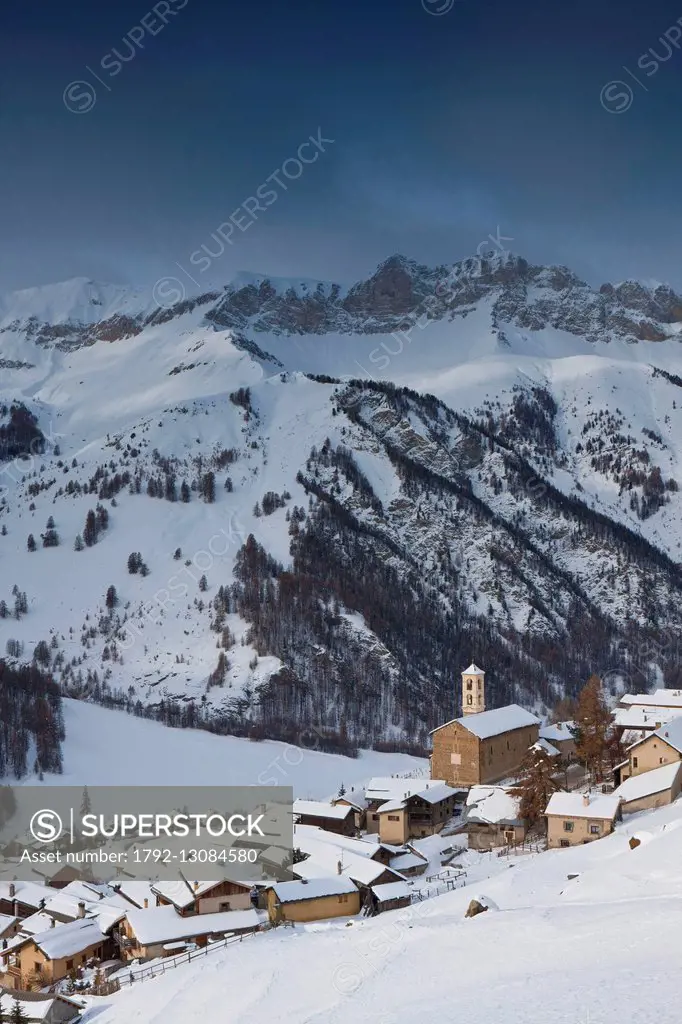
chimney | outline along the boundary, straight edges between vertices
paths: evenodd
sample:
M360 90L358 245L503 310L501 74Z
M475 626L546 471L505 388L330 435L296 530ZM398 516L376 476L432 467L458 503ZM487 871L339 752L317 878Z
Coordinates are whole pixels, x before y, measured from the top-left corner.
M197 881L196 880L193 884L193 889L195 893L198 891L199 887L199 882Z
M148 909L149 905L149 901L148 898L144 898L143 903L143 905L144 909Z
M340 875L342 874L342 861L338 859L337 866L337 874Z
M10 881L9 888L9 898L13 900L16 895L16 887L14 883Z
M56 920L53 918L51 918L50 927L53 928L56 926Z
M82 919L85 918L86 904L82 901L78 903L78 917Z
M583 794L582 798L582 802L584 807L589 807L590 803L590 795L588 792L587 794Z

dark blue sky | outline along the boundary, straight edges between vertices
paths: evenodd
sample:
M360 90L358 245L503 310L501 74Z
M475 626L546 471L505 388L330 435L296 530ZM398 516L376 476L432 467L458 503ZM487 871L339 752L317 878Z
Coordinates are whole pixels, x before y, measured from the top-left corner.
M547 0L367 0L222 3L176 0L158 6L166 25L147 0L118 0L113 4L25 0L4 13L0 45L0 122L3 156L0 166L0 291L81 275L144 284L184 266L217 229L276 171L287 186L253 222L237 213L241 225L204 278L220 283L240 269L354 281L396 250L428 263L464 258L499 228L509 247L535 261L567 263L594 283L634 276L667 280L682 288L681 195L682 50L661 42L665 32L676 42L681 7L663 0L577 0L560 6ZM293 181L283 176L280 168L319 127L332 144Z

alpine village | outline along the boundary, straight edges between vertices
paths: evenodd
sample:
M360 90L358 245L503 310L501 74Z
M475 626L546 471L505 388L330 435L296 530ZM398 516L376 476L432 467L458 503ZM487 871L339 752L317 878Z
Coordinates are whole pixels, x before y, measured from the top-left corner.
M462 714L431 731L430 770L371 779L324 802L301 795L294 803L293 880L282 882L195 881L149 882L120 877L104 881L67 867L52 876L36 874L35 881L0 882L0 1022L42 1022L58 1024L80 1018L82 994L108 995L235 942L258 936L265 942L268 931L343 917L349 927L359 917L395 912L404 919L440 895L489 876L501 858L510 863L597 841L618 829L628 816L673 803L682 791L682 690L668 689L621 695L612 706L598 676L591 676L575 701L564 697L547 724L518 704L487 709L485 671L473 663L463 672L455 704ZM485 896L468 902L467 918L491 909ZM631 837L632 850L641 841Z

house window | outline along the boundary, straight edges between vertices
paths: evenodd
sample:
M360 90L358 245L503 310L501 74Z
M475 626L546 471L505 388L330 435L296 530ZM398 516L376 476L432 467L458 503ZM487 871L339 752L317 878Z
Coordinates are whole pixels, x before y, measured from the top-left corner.
M372 819L373 821L377 821L379 820L379 816L377 813L373 813L372 815Z
M67 970L69 970L73 969L73 963L74 965L73 959L71 959L66 961L66 966Z
M467 690L472 690L472 683L471 681L467 681Z
M662 758L663 757L659 758L659 764L663 764L664 763L664 759Z
M565 832L573 832L574 828L574 823L571 821L564 821L563 824L563 828Z
M601 829L600 825L596 824L590 824L589 828L590 834L600 834Z
M570 845L569 841L565 839L561 839L563 840L560 840L560 847L565 848L569 847Z
M391 821L399 821L400 819L399 815L392 815L388 814L388 820Z
M638 758L633 756L632 761L633 768L637 768L638 766Z
M457 753L452 753L450 759L452 765L461 766L462 761L461 754Z
M34 971L37 975L38 974L42 973L42 964L38 962L34 962Z
M348 894L342 894L338 896L338 902L341 903L347 903L348 901Z
M468 695L467 696L467 705L472 705L473 702L471 693Z

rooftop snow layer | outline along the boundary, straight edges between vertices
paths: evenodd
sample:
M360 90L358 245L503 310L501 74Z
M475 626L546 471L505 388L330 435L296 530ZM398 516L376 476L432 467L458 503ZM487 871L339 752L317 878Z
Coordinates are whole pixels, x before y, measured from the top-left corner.
M334 805L320 801L301 799L295 799L293 806L293 813L296 814L316 817L343 820L353 813L352 807L345 805Z
M552 795L547 806L545 814L564 817L585 818L604 820L611 820L616 816L620 803L620 797L615 794L605 795L599 794L594 796L590 795L586 804L582 793L557 792Z
M512 796L509 791L499 786L492 786L476 785L471 787L466 802L466 820L476 822L495 824L518 821L519 817L518 811L519 803L518 799Z
M629 802L667 790L671 788L682 768L682 762L678 761L626 779L614 792L614 796L619 796L623 802Z
M87 919L81 919L65 924L57 925L33 936L32 940L48 959L52 960L70 957L83 952L90 947L95 946L103 940L103 933L97 920Z
M411 897L413 889L408 882L397 882L387 883L371 887L371 891L377 897L380 902L407 897Z
M572 730L575 726L574 721L567 721L543 726L539 728L539 735L541 739L545 739L552 743L567 740L573 739Z
M265 921L267 915L254 909L204 914L182 917L173 906L164 906L145 910L132 910L126 915L130 926L140 946L153 945L185 939L189 940L204 935L221 935L229 932L256 928Z
M402 800L433 786L444 785L444 780L430 780L427 784L423 778L412 778L390 777L388 778L371 778L365 789L365 796L368 801Z
M517 704L512 704L507 706L478 713L467 715L453 720L432 730L431 734L456 722L481 739L485 739L507 732L533 725L538 725L540 720L535 716Z
M286 903L329 896L349 894L357 892L357 888L350 878L340 876L331 877L315 878L308 880L273 883L271 887L280 903Z
M648 736L631 745L630 750L654 736L659 738L678 752L682 754L682 715L675 718L670 722L663 725Z

